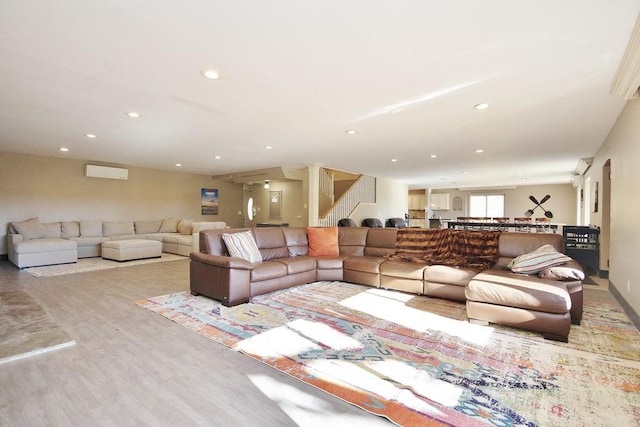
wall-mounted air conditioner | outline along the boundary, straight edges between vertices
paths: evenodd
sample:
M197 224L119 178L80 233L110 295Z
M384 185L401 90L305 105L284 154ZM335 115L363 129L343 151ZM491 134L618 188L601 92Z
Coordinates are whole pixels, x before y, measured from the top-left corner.
M128 169L122 168L103 166L86 164L85 167L85 177L102 178L111 179L128 180Z
M584 181L583 175L572 175L571 180L571 184L574 186L572 187L578 188L582 186Z
M583 158L578 161L575 171L575 174L580 175L582 175L589 169L592 164L593 160L593 158Z

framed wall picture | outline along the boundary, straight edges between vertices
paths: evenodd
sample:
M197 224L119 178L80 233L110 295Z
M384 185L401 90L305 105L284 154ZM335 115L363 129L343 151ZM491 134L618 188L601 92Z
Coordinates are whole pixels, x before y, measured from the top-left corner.
M593 212L596 213L598 212L599 206L599 182L595 182L594 199L593 198L594 201Z
M211 189L201 188L201 215L217 215L219 206L218 193L218 189Z
M281 219L282 199L282 191L269 191L269 219Z

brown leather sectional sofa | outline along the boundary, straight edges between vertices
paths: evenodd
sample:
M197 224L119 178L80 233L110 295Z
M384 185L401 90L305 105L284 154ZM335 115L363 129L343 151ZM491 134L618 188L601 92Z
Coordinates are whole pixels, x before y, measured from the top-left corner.
M481 323L492 322L542 332L546 338L567 342L571 324L579 324L582 316L582 282L578 280L554 280L542 279L537 276L513 273L505 267L514 258L548 244L560 252L564 250L562 235L547 233L500 233L498 248L498 260L492 268L484 269L425 264L394 259L398 228L338 228L339 255L328 257L310 257L307 228L267 227L200 231L200 252L191 252L190 275L191 294L209 297L231 306L247 302L254 296L316 281L341 281L466 302L469 321ZM253 264L243 259L230 257L222 238L222 233L231 233L251 230L262 256L263 262ZM566 264L575 270L583 271L574 260Z

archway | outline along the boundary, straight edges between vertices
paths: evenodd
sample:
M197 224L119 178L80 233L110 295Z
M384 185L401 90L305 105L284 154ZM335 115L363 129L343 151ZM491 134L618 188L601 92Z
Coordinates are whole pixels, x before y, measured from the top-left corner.
M607 159L602 168L602 202L601 219L600 242L600 264L599 268L601 277L608 277L609 267L610 228L611 210L611 160Z

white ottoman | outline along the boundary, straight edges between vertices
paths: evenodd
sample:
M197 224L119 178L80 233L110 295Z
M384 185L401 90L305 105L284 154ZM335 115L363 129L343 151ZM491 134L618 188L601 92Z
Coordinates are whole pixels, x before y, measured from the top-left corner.
M162 257L162 243L154 240L140 239L131 239L129 240L119 240L109 241L102 243L102 258L120 261L125 261L138 259Z

